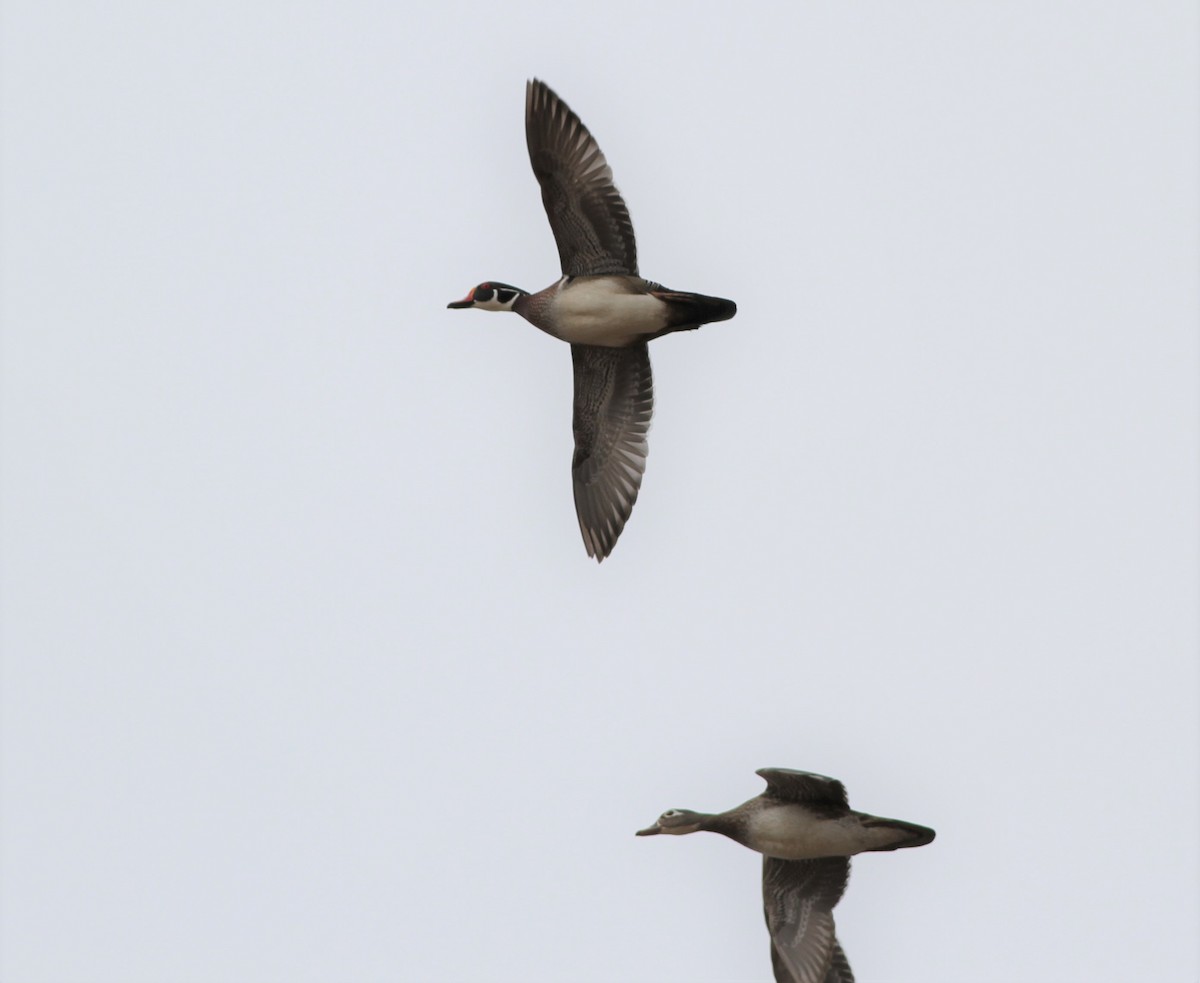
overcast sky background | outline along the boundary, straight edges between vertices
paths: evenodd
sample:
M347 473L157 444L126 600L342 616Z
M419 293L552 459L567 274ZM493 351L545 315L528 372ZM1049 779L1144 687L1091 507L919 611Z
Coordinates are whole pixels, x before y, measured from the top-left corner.
M632 834L670 806L720 811L760 792L763 765L817 770L845 781L854 807L936 827L931 847L857 858L837 925L860 982L1196 980L1198 756L1198 17L1193 3L524 4L9 2L2 11L3 617L0 973L7 983L430 981L764 981L771 975L756 856L716 835L639 841ZM658 403L643 493L613 556L600 567L585 557L572 502L569 350L516 317L444 309L484 278L540 289L558 277L557 255L524 148L524 80L544 77L580 115L604 148L635 221L642 272L671 286L735 298L737 318L652 345Z

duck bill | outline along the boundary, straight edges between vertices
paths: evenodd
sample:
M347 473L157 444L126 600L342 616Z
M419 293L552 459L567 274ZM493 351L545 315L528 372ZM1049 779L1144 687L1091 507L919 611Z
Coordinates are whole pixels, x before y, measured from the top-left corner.
M448 309L459 309L468 308L473 305L473 298L470 293L468 296L458 301L452 302L447 305Z
M662 832L661 827L657 824L656 824L648 828L640 830L635 833L636 836L644 836L657 835Z

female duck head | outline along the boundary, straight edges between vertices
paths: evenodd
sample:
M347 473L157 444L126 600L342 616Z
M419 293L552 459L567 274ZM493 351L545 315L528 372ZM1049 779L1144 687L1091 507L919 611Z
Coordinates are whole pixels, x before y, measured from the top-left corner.
M700 830L708 815L689 810L671 809L662 814L654 825L645 829L637 831L635 835L642 836L662 834L673 835L683 835Z

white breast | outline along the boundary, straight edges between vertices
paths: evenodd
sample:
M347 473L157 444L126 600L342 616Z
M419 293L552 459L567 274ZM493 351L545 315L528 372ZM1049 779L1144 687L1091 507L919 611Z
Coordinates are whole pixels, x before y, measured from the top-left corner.
M570 343L616 347L624 346L640 338L658 333L667 326L667 304L647 294L628 292L620 282L607 278L576 280L560 289L553 303L554 334Z
M762 810L752 820L750 826L751 847L764 854L782 859L797 860L831 856L852 856L866 848L859 824L850 817L838 820L816 818L802 808L784 806Z

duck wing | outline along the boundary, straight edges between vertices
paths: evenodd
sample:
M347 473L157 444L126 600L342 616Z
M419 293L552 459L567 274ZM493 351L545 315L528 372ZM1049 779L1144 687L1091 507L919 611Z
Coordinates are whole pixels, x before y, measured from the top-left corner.
M572 344L571 348L574 370L574 402L573 425L575 445L572 467L574 498L582 537L589 555L601 561L611 552L628 518L638 495L648 452L647 436L653 410L653 384L647 345L643 343L621 348Z
M764 857L763 870L763 891L764 913L772 944L772 961L776 983L853 983L853 977L844 953L837 941L832 910L844 893L849 873L849 858L837 857L798 861Z
M637 275L636 243L628 209L613 183L612 171L595 140L574 112L544 83L535 79L526 84L526 137L532 167L541 188L542 199L558 247L563 275L572 276L609 274Z
M797 803L832 812L849 810L845 786L839 781L819 774L780 768L763 768L755 772L767 782L768 787L764 795L782 801Z

